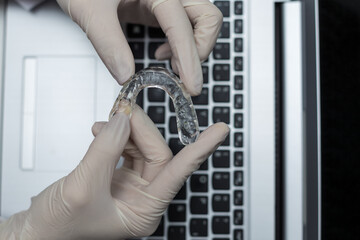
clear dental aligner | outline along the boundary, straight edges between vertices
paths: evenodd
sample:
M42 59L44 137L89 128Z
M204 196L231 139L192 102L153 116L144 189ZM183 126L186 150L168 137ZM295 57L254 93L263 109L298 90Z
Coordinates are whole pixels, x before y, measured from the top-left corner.
M195 142L199 135L199 129L197 117L190 95L186 91L182 82L175 74L164 68L156 67L151 67L139 71L130 78L123 86L118 96L110 113L110 118L113 116L119 107L120 102L126 101L130 103L132 109L135 105L137 95L143 88L150 87L163 89L169 95L173 102L176 114L176 118L179 137L182 144L186 145Z

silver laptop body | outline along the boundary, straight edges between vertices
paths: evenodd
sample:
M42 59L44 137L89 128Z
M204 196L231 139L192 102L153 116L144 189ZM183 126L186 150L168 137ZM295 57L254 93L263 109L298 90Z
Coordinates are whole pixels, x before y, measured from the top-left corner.
M2 129L1 134L1 207L1 215L7 217L29 207L31 197L37 194L50 184L69 173L80 161L93 138L90 130L94 121L105 120L120 89L106 69L81 29L64 14L54 1L48 1L29 13L12 1L1 5L0 22L4 27L0 29L0 36L2 41L1 96ZM203 85L208 91L208 104L194 106L199 110L204 110L209 125L216 121L215 115L225 109L229 109L229 124L231 131L228 145L219 147L218 156L227 157L229 166L218 165L215 154L209 158L205 167L193 174L206 177L207 191L201 192L196 191L196 176L186 183L185 193L186 197L175 199L172 204L172 211L183 211L179 206L185 206L185 220L174 221L174 214L166 213L159 234L148 239L174 239L171 234L180 233L187 239L275 239L275 104L274 31L274 2L263 0L246 0L244 1L216 1L218 5L229 9L229 15L224 17L224 23L228 22L229 36L218 39L218 43L223 43L230 47L229 56L224 58L211 54L203 65L207 71L209 81ZM143 107L146 111L153 106L164 110L165 120L157 124L159 128L163 128L165 136L169 142L178 135L170 131L169 122L174 113L169 110L169 100L167 96L163 102L153 102L149 100L150 91L145 90L143 94ZM142 64L145 68L151 63L159 64L149 57L149 44L163 39L149 37L148 28L144 28L145 37L141 39L129 39L129 41L144 42L144 58L134 60L138 64ZM207 214L197 213L192 210L191 199L200 199L204 198L207 205ZM229 101L215 99L216 88L221 90L223 86L229 89ZM230 187L223 189L214 186L214 180L226 176ZM228 68L229 76L220 81L217 72ZM229 226L228 230L213 230L217 222ZM213 205L223 201L228 202L228 209L224 210ZM235 49L235 39L242 39L242 50ZM243 9L241 15L235 7L235 2L241 2ZM190 224L204 224L206 231L204 236L204 227L198 229ZM236 86L235 78L242 78L242 87ZM235 118L235 114L242 115L241 127ZM242 23L242 31L235 30L235 24ZM241 60L242 68L235 66ZM169 67L168 61L161 63Z

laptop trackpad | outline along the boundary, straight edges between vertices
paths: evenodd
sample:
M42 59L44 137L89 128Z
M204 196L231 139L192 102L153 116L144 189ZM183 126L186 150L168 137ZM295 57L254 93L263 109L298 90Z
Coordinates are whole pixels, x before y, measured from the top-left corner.
M24 74L22 148L22 154L20 166L23 170L38 171L67 171L73 169L83 157L93 137L91 133L91 127L95 118L95 86L96 78L95 73L96 65L96 61L94 57L70 57L30 57L24 59Z

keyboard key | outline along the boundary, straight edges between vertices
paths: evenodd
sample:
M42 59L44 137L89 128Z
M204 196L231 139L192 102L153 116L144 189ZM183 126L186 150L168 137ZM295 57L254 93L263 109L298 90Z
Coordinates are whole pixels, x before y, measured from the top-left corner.
M152 38L164 38L166 37L164 33L161 28L149 27L148 26L149 37Z
M192 196L190 200L190 210L192 214L208 214L208 197L206 196Z
M175 155L185 146L180 142L179 138L171 138L169 141L169 146L173 153L173 155Z
M214 64L213 69L213 76L215 81L229 81L230 77L230 65L228 64Z
M238 75L234 77L234 86L235 90L242 90L243 88L243 76L239 75Z
M200 165L199 170L208 170L208 159L206 160Z
M241 229L235 229L234 231L233 240L244 240L243 235L243 230Z
M228 43L216 43L213 50L213 58L216 59L230 59L230 44Z
M239 167L243 166L243 152L234 152L234 166Z
M243 21L241 19L237 19L236 21L235 19L234 32L237 33L243 33Z
M230 195L228 194L214 194L212 200L212 205L213 211L218 212L228 212L230 209Z
M202 66L203 79L203 83L208 83L209 81L209 70L208 66Z
M164 43L165 42L150 42L148 48L148 57L151 59L155 59L155 52L158 47Z
M167 239L178 240L186 240L186 227L184 226L169 226L168 230L168 234Z
M159 127L158 128L159 131L165 140L166 137L165 136L165 128Z
M234 127L237 128L243 128L243 114L241 113L236 113L234 116Z
M243 107L243 95L239 94L238 94L234 96L234 101L235 109L242 109Z
M243 225L243 210L234 210L233 221L235 225Z
M166 68L166 64L164 63L149 63L148 67L159 67Z
M148 100L151 102L164 102L165 100L165 91L161 89L157 88L148 88Z
M225 22L222 23L222 26L219 34L219 38L229 38L230 36L230 23L225 21Z
M243 71L243 57L235 57L234 60L234 67L235 71Z
M196 109L196 112L198 120L199 126L208 126L208 110L206 109Z
M243 133L234 133L234 146L237 147L243 147Z
M222 13L224 18L225 17L229 17L230 15L230 2L228 1L214 1L214 5L219 8L219 9Z
M228 107L214 107L213 110L213 122L215 123L219 122L223 122L229 124L230 122L230 108Z
M235 171L234 174L234 185L237 186L243 186L243 172L241 171Z
M201 94L199 96L193 97L192 98L193 104L196 105L208 105L208 88L203 88Z
M144 69L144 64L140 63L135 63L135 72L137 72L143 69Z
M169 101L169 111L171 112L175 112L175 109L172 101L170 97L168 103Z
M144 38L145 34L145 29L143 25L137 24L127 24L126 27L126 31L128 38Z
M230 86L215 85L213 88L213 98L214 102L229 102L230 100Z
M219 190L225 190L230 189L230 173L228 172L214 172L213 174L212 181L212 185L214 189Z
M144 93L143 89L142 92L141 90L137 96L136 100L136 104L140 106L142 109L143 107L144 99L143 95L144 95L143 91Z
M243 191L241 190L235 190L234 193L234 205L239 206L243 205Z
M241 1L235 1L234 4L234 14L237 15L242 15L243 13L243 2Z
M226 168L230 167L230 151L228 150L217 150L213 153L212 157L213 163L213 167L218 168Z
M192 192L207 192L208 190L208 176L205 174L195 174L191 176L190 181L190 187Z
M184 204L170 204L168 208L168 217L169 221L174 222L179 222L186 221L186 205Z
M190 232L191 236L207 236L208 234L208 221L207 219L199 218L192 218L190 221Z
M177 125L176 118L177 117L173 116L171 118L170 116L169 123L169 129L170 133L176 134L177 132L178 134Z
M243 52L243 39L241 38L235 38L234 41L234 51L237 52Z
M148 112L147 110L148 115L153 122L156 123L164 123L165 121L165 108L161 106L151 106L149 107L148 108Z
M143 59L144 57L144 43L142 42L129 42L129 45L133 54L135 60L136 59Z
M177 194L174 198L174 199L179 200L185 200L187 196L187 191L186 193L187 187L186 181L183 186L181 188Z
M160 222L156 230L155 231L151 236L164 236L164 217L162 217Z
M230 217L228 216L214 216L212 219L212 230L214 234L229 234L230 232Z
M228 135L225 139L223 143L222 142L221 146L229 146L230 144L230 134L228 134Z

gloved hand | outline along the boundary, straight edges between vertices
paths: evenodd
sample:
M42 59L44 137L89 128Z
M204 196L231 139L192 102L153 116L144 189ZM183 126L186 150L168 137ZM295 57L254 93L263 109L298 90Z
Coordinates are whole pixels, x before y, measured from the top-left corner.
M62 9L80 26L87 35L102 60L115 79L121 84L125 82L134 72L134 59L131 50L121 29L120 22L138 23L156 27L160 26L168 38L168 42L159 47L155 53L155 57L159 60L171 59L172 69L178 74L191 95L197 95L201 93L202 85L202 72L200 62L205 60L212 50L218 36L222 23L222 14L214 5L207 0L115 0L111 1L97 0L57 0Z
M116 114L108 123L100 122L94 124L93 131L95 138L84 158L76 168L67 176L59 180L47 188L37 196L33 198L31 206L28 210L12 216L8 221L0 225L0 239L44 239L48 240L65 239L120 239L150 235L156 228L165 210L170 202L186 180L215 149L222 143L229 131L228 127L222 123L215 124L204 131L196 142L187 146L174 157L163 138L156 127L140 107L136 107L129 122L127 115L123 113ZM123 165L120 169L114 170L121 155L125 157ZM123 112L128 112L128 108L122 107Z

